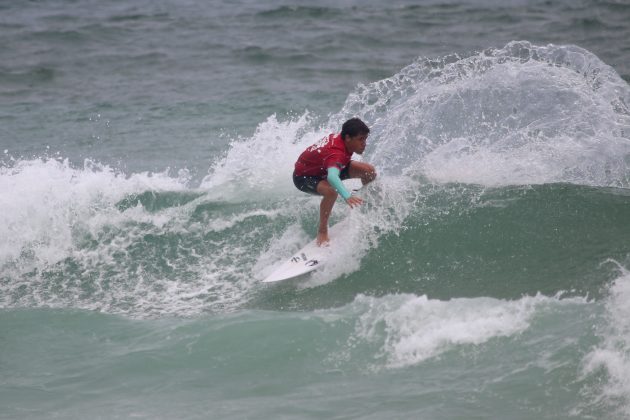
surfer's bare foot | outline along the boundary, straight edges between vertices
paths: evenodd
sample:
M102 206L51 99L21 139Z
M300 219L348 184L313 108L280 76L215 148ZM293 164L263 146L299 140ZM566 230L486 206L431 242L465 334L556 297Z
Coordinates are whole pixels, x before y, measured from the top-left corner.
M330 240L327 232L325 233L318 233L316 241L317 245L321 247L322 246L328 246L330 242Z

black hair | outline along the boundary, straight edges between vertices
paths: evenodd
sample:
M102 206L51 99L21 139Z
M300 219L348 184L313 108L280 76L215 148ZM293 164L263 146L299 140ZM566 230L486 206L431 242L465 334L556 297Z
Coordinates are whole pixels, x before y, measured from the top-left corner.
M360 119L355 117L347 120L342 126L341 136L345 141L346 135L352 137L363 134L369 134L370 130L368 126Z

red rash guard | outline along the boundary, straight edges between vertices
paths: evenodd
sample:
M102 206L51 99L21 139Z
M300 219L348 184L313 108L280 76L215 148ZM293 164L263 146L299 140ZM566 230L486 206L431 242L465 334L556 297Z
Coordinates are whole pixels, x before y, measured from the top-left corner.
M326 178L328 168L334 167L340 170L344 169L350 162L352 154L347 151L344 141L340 134L331 134L322 140L306 149L299 157L295 165L295 176L312 176Z

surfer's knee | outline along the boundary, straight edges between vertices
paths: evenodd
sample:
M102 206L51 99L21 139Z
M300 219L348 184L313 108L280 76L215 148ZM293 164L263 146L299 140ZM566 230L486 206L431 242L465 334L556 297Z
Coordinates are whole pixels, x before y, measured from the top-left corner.
M375 167L369 163L352 161L350 164L349 172L351 178L360 178L363 184L369 183L375 179L377 175Z
M364 169L363 173L361 177L363 183L367 183L371 182L375 180L377 176L377 174L376 170L374 166L366 163Z

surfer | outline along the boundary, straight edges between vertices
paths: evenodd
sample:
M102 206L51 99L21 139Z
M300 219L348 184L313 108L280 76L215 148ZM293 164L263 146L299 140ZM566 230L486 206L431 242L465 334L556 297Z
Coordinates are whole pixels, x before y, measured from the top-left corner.
M368 163L351 160L353 153L363 154L370 130L368 126L358 118L351 118L343 124L341 132L337 134L333 133L306 149L298 158L293 175L294 184L301 191L315 195L323 196L320 206L320 222L316 241L319 246L329 243L328 230L328 220L338 195L342 196L346 203L352 208L362 204L363 200L359 197L350 194L341 181L350 178L360 178L364 185L376 179L376 172L374 167Z

